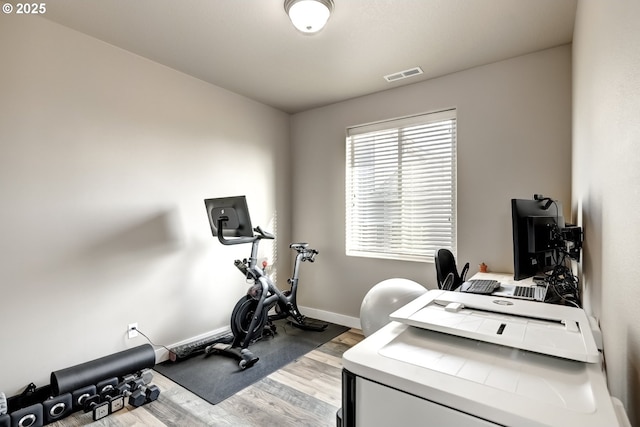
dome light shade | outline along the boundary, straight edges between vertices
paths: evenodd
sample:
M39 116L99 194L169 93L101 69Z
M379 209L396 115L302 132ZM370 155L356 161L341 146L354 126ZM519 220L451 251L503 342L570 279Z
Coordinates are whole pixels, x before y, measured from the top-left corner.
M284 7L294 26L300 31L304 33L315 33L321 30L325 25L328 20L333 9L333 0L285 0Z

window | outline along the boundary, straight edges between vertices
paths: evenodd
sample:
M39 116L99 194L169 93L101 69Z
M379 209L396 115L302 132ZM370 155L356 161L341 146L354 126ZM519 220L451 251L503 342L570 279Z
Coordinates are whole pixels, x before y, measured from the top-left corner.
M346 154L346 255L391 259L432 262L435 250L442 247L451 249L455 254L456 238L456 110L444 111L360 126L347 129Z

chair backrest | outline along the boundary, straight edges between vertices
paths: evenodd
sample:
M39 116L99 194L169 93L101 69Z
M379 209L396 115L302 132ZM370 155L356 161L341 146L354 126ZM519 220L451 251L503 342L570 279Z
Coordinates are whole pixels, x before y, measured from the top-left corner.
M449 249L441 248L436 251L435 256L435 264L436 268L437 282L439 289L450 290L454 290L464 282L469 266L468 262L464 267L462 273L458 272L454 255ZM447 276L452 275L452 279L447 280Z
M439 283L439 288L445 290L451 290L455 289L454 284L454 273L452 272L446 275L446 277L441 285Z

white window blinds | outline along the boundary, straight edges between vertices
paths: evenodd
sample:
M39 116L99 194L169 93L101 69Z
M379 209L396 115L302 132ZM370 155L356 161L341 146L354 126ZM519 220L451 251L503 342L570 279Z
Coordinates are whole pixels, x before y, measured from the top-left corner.
M456 253L456 110L445 111L355 127L347 129L346 156L346 255L393 259L432 262L435 250L442 247L450 249Z

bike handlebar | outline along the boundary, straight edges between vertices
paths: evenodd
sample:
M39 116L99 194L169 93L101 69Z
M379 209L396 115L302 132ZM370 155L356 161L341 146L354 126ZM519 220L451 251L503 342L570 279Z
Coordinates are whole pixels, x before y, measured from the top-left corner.
M258 226L253 230L258 233L259 233L259 237L258 235L257 238L274 239L275 239L275 235L272 234L263 230L262 230L260 226Z
M263 239L275 239L274 235L263 230L259 226L253 229L256 234L250 237L248 236L235 237L231 239L225 238L223 234L223 222L228 221L228 217L220 216L217 221L217 236L219 241L224 245L234 245L239 244L252 243L258 240Z

